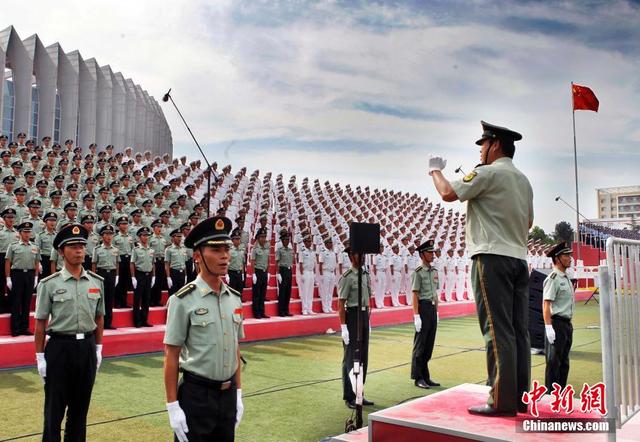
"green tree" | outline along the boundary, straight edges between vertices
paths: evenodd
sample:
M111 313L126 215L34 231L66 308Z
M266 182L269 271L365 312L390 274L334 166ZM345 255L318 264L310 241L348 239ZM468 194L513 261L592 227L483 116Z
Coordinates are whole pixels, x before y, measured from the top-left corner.
M569 243L573 242L574 237L574 231L570 223L563 221L556 224L553 236L556 242L563 241Z
M529 239L537 240L542 242L546 244L550 243L552 241L541 227L537 226L533 226L529 233Z

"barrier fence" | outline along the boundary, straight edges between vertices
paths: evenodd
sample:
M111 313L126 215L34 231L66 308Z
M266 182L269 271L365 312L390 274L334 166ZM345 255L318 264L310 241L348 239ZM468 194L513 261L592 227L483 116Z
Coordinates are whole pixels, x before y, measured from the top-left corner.
M600 311L602 343L603 376L607 391L607 417L615 418L618 429L640 411L640 241L629 240L610 237L606 242L607 258L607 265L599 267L600 291Z

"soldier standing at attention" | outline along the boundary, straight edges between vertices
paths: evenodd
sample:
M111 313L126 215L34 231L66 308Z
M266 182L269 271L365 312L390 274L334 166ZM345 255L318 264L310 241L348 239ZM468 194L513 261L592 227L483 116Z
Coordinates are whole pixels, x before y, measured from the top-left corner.
M546 361L545 382L548 391L552 391L554 382L558 384L564 389L567 383L569 368L569 355L572 344L573 329L571 321L575 307L574 290L572 283L566 272L571 266L572 258L572 250L565 242L561 242L551 249L546 255L553 260L554 268L546 278L543 285L543 315L546 333L545 348Z
M412 355L412 370L411 377L417 387L428 389L441 385L431 379L428 364L433 352L438 320L438 295L439 283L436 269L431 266L435 252L433 240L428 240L417 248L419 254L423 264L414 269L412 276L412 289L414 320L416 330Z
M177 228L170 232L172 243L167 249L166 247L164 261L166 274L168 275L167 282L169 289L169 294L172 295L185 285L187 252L186 248L182 244L182 232Z
M523 139L520 134L509 129L482 122L483 134L476 144L481 146L481 165L459 181L449 182L441 172L447 161L440 157L431 157L429 161L429 171L437 191L445 201L467 201L466 241L468 253L472 260L472 282L479 320L486 344L487 367L489 382L492 386L487 404L471 407L467 410L473 414L488 416L514 416L518 411L526 413L527 407L521 400L523 393L529 390L530 374L530 344L528 328L529 311L528 302L527 236L533 222L533 193L528 178L514 166L512 161L515 151L514 142Z
M244 274L244 263L245 251L240 244L241 236L240 232L237 228L232 231L231 235L232 245L230 249L229 276L229 286L241 294L243 290L244 282L243 276Z
M53 241L55 237L56 233L57 216L55 212L44 213L43 220L45 224L45 229L41 232L40 232L36 238L36 243L39 248L41 256L42 274L42 278L48 277L51 273L51 263L50 258L53 246Z
M264 306L266 294L268 278L269 252L269 246L266 242L267 228L259 228L256 234L256 242L253 247L251 254L251 265L253 270L252 303L253 316L257 319L270 318L265 313Z
M5 272L5 266L6 252L10 244L19 240L19 236L17 231L14 227L16 212L13 208L7 206L1 213L4 222L4 226L0 226L0 270L1 274L0 285L0 296L4 298L5 292L7 293L7 298L5 298L1 304L6 306L10 311L10 300L8 299L9 291L6 287L6 283L7 277L11 275Z
M148 227L142 227L137 230L136 234L139 240L139 244L134 248L131 256L130 269L134 291L133 313L134 325L136 328L145 327L153 327L148 322L149 303L152 285L154 284L154 250L149 245L149 239L151 232Z
M241 294L224 284L223 279L228 270L231 221L224 217L213 217L204 220L193 229L185 240L185 246L194 250L194 260L198 263L199 273L195 280L182 288L169 298L165 336L164 378L169 418L176 440L180 442L212 440L225 442L235 440L235 431L241 420L244 409L242 400L239 340L244 337ZM178 384L179 371L183 373L182 381Z
M86 420L96 373L101 364L104 305L102 295L103 291L102 278L94 273L82 269L88 232L82 225L69 225L61 229L54 239L53 247L64 257L65 265L63 269L42 280L38 287L36 313L35 346L38 371L44 382L45 395L43 441L60 441L60 425L67 411L64 440L81 441L86 440ZM45 329L50 338L45 347Z
M38 246L30 242L32 222L24 222L17 226L20 240L12 243L7 248L5 263L5 274L10 275L7 279L7 287L10 291L11 307L11 330L12 336L25 335L34 335L29 330L29 315L31 300L37 281L40 263L40 256Z
M280 234L282 246L277 249L275 254L276 266L278 272L276 278L278 285L278 313L280 317L289 316L294 316L289 312L289 307L291 295L292 279L292 270L294 255L292 248L290 246L290 233L284 229Z
M121 308L127 308L127 293L132 282L132 276L130 269L131 256L134 245L134 239L128 231L128 216L122 216L116 220L118 231L113 240L114 246L118 249L120 256L118 276L119 274L119 280L116 286L115 306Z
M90 270L92 261L93 252L95 248L99 243L100 239L99 235L94 232L93 228L96 220L94 215L90 214L82 216L81 221L82 225L90 232L87 239L85 260L84 261L83 266L85 270Z
M368 361L369 333L369 306L371 290L369 274L366 270L362 269L362 276L361 311L358 310L358 268L362 255L351 252L347 245L344 251L350 255L351 266L340 278L338 284L338 309L344 353L342 367L343 398L348 408L355 409L356 403L355 386L351 383L350 374L354 367L354 358L358 335L357 322L359 315L362 335L362 344L360 358L362 369L359 376L363 376L363 385L366 380ZM375 404L365 399L363 394L363 405L367 406Z
M336 285L336 277L335 273L337 266L337 256L333 248L333 242L330 236L324 239L325 246L324 250L321 251L318 257L319 267L319 289L323 313L333 313L335 312L332 307L333 293Z
M102 243L95 248L92 257L92 270L103 278L104 294L104 306L105 310L104 321L104 329L116 329L112 324L112 313L115 296L115 288L118 282L119 256L118 249L111 244L115 233L112 225L106 225L101 228L99 233L102 239Z
M151 226L153 233L150 239L150 244L154 251L154 262L156 279L152 289L150 304L152 306L157 306L161 305L161 294L167 283L168 274L165 271L164 259L165 255L165 250L168 244L162 232L163 225L160 220L154 220L151 224Z

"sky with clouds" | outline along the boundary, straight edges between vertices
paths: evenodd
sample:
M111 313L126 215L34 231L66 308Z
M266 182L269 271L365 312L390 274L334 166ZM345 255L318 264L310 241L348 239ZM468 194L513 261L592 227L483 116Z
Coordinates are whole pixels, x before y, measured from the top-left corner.
M570 81L591 87L600 100L600 112L576 111L581 213L588 217L596 217L596 188L640 184L640 3L628 1L393 1L182 1L146 0L105 2L61 0L33 1L3 5L2 26L14 25L23 39L37 32L46 45L59 41L66 52L77 48L85 58L94 58L139 83L158 100L169 88L208 156L222 164L291 175L405 191L436 199L436 194L426 172L429 153L444 155L449 161L444 175L454 179L457 166L468 172L479 162L479 149L473 144L481 132L480 119L515 129L525 136L517 145L515 163L530 179L534 188L535 223L550 231L558 220L575 220L571 210L553 199L559 194L574 206L573 141ZM163 109L172 130L175 155L198 156L174 109L164 104Z

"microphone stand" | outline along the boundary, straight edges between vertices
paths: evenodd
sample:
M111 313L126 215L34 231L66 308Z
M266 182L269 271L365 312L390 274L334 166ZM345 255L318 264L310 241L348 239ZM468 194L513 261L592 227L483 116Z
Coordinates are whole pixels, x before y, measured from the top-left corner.
M204 160L207 166L207 190L206 194L207 202L207 218L211 217L210 216L211 192L211 166L207 158L203 152L198 142L186 121L170 94L171 90L171 88L163 97L161 101L166 102L170 100L184 124L196 145Z
M356 400L356 428L359 429L363 427L363 419L362 415L363 407L363 401L364 397L363 392L360 388L360 384L358 380L359 376L365 376L361 371L363 368L361 365L361 350L363 339L363 334L362 311L363 307L362 302L362 267L366 255L363 253L359 253L358 268L358 297L357 318L356 322L357 330L357 341L354 356L354 373Z

